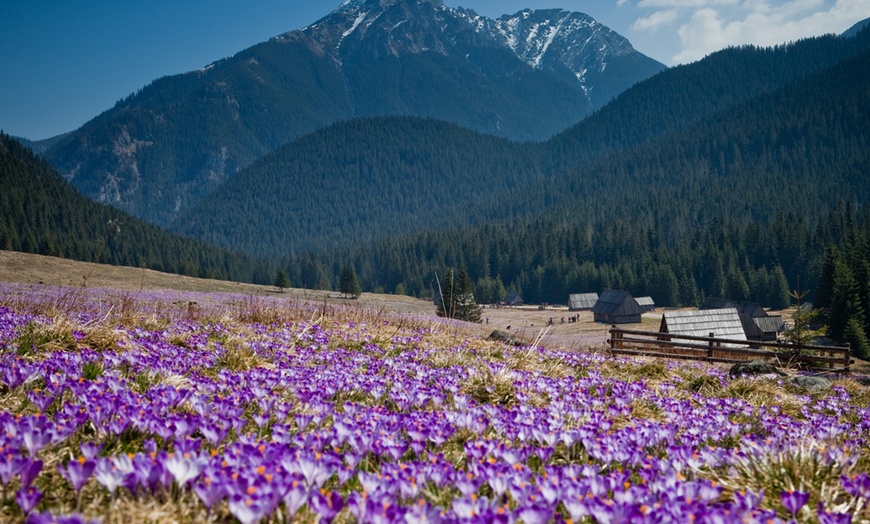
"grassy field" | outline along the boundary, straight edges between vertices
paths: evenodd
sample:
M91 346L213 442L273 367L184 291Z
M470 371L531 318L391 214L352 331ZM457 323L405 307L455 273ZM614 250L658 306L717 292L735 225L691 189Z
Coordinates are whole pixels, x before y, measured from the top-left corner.
M185 292L198 293L230 292L255 296L320 301L336 305L351 305L391 313L429 316L435 317L435 307L430 302L406 296L364 293L358 300L347 300L336 292L296 289L285 289L283 295L274 287L190 277L164 273L146 269L104 265L9 251L0 251L0 282L20 284L102 288L109 288L132 293L159 290L177 291L181 300ZM540 311L536 305L512 308L488 308L483 311L481 324L456 322L456 327L471 335L486 336L494 330L510 331L524 341L531 342L538 340L542 345L564 349L597 348L604 344L609 326L594 323L591 312L579 312L579 322L567 323L567 317L571 314L565 306L552 306ZM643 329L657 330L661 314L650 313L644 316ZM555 324L548 327L547 322L552 318Z

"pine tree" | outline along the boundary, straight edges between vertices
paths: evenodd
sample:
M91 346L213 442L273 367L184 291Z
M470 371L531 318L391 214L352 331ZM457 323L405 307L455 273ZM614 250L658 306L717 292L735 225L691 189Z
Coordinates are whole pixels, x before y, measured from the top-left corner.
M436 275L437 286L436 293L436 314L441 317L451 318L455 318L454 279L452 269L448 269L445 274L443 280L439 280Z
M362 294L362 289L358 278L354 268L351 264L342 269L339 279L339 290L347 298L353 297L356 298Z
M861 359L866 360L870 357L870 343L862 325L856 318L850 318L846 326L843 336L843 342L849 344L851 349L851 354Z
M470 322L480 322L482 310L475 299L474 294L474 284L464 268L460 270L456 288L457 292L454 296L456 303L456 318L462 320Z
M843 341L847 326L854 317L863 326L864 314L861 303L858 284L851 270L846 264L842 261L835 266L834 277L834 285L828 317L830 327L829 332L830 336L839 341Z
M841 263L841 256L839 250L833 245L827 248L825 256L825 260L819 278L814 301L817 307L825 309L831 308L834 285L834 278L837 265Z
M278 288L283 294L284 289L290 287L290 283L288 278L284 270L280 269L277 273L274 283L274 286Z
M808 291L801 292L797 290L790 293L790 295L797 303L793 305L792 320L792 326L785 331L784 335L787 341L793 344L800 345L810 345L816 338L825 335L825 328L812 330L811 326L817 319L820 313L820 309L811 309L801 302L807 296Z

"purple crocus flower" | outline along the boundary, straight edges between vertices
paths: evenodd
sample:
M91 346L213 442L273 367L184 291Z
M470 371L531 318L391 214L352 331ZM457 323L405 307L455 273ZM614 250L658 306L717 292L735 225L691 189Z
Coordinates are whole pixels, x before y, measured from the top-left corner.
M110 456L97 461L95 471L95 475L98 482L111 492L109 493L114 496L115 489L122 484L128 471L118 466ZM131 467L132 470L132 462Z
M213 506L228 494L225 485L221 482L215 481L210 477L204 475L200 481L194 484L193 488L195 492L205 506L209 513Z
M235 494L228 500L228 506L231 513L243 524L254 524L260 521L266 514L270 505L268 499L256 497L249 495Z
M86 442L81 444L80 449L83 456L87 459L94 459L100 452L103 448L104 445L93 442Z
M80 459L67 462L66 466L58 465L58 470L65 479L69 481L77 492L79 492L91 476L94 470L96 465L94 461L81 457Z
M334 519L337 514L344 506L344 501L338 493L324 490L313 492L310 500L310 504L313 510L320 515L320 521L328 524Z
M203 460L196 456L186 453L177 453L171 454L165 462L165 467L172 475L178 485L182 487L186 486L188 482L196 478L201 472L205 464Z
M44 425L38 422L33 422L30 424L26 424L27 427L23 430L22 434L25 446L32 457L36 455L41 450L51 442L52 436L52 432L44 427Z
M851 515L843 513L828 512L824 511L824 504L819 501L818 508L818 516L819 524L851 524Z
M287 508L287 515L292 517L308 501L308 489L305 488L299 480L293 480L290 484L290 486L284 494L284 504Z
M529 524L546 524L550 519L553 514L553 510L551 507L540 505L532 505L519 509L518 512L524 523Z
M16 496L16 500L22 512L27 515L33 510L40 501L42 497L42 493L33 487L27 487L19 490Z
M855 497L862 497L866 499L870 499L870 476L866 473L862 473L849 476L841 476L841 484L846 492Z
M27 459L16 453L6 452L1 454L0 455L0 482L5 488L16 474L17 476L27 463Z
M28 488L39 474L43 466L43 460L32 460L27 462L26 462L20 471L21 488Z
M809 493L792 490L781 491L781 500L787 511L789 511L792 515L796 516L800 509L805 506L809 499Z

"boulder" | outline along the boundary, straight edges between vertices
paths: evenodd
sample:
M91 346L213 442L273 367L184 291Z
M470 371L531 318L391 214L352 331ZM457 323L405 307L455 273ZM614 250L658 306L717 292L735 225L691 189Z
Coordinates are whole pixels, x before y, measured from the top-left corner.
M490 340L502 342L516 347L523 346L523 342L518 340L514 335L505 331L495 330L489 335L488 339Z
M816 376L793 376L790 380L794 385L811 392L819 392L826 391L832 388L832 382L827 378Z
M747 362L740 362L733 365L730 369L728 374L729 378L739 377L745 375L758 375L775 374L781 376L785 376L785 373L772 364L757 359Z

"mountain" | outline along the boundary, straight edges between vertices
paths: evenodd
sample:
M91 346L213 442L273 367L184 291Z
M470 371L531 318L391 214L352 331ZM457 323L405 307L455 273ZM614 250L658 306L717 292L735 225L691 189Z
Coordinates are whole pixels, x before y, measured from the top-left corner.
M52 146L61 140L66 136L66 133L49 138L35 141L20 137L12 137L20 143L31 149L35 153L39 155L43 154Z
M313 25L281 35L194 72L160 79L118 103L51 147L44 155L67 180L91 198L165 226L261 156L291 140L335 122L356 117L394 115L430 117L445 120L473 130L518 141L542 140L576 123L633 84L664 69L663 65L636 52L625 39L587 16L563 11L525 11L493 21L462 8L449 8L437 0L351 0Z
M849 29L841 34L841 38L850 38L855 36L870 24L870 17L855 24Z
M866 267L870 247L870 81L870 50L831 67L723 110L674 133L582 166L539 178L533 183L489 192L478 208L445 220L454 225L401 235L390 235L372 241L290 258L285 265L291 280L315 286L312 277L352 263L364 288L432 296L435 275L451 267L465 267L478 284L477 298L485 302L494 301L493 289L518 291L529 303L563 303L568 293L620 288L638 295L650 295L662 306L697 305L705 295L755 301L781 309L789 304L789 289L815 290L828 245L835 245ZM474 223L467 216L486 216L496 209L512 210L515 217Z
M690 65L672 68L633 87L600 111L545 143L518 144L482 135L446 123L415 118L384 117L338 123L283 146L246 169L173 223L172 230L259 256L289 255L369 242L393 235L512 220L558 212L594 226L615 215L650 218L650 204L633 200L637 195L680 187L690 158L700 170L722 169L738 144L704 161L694 159L697 150L708 146L689 139L698 136L723 140L708 130L760 97L797 85L870 48L870 31L850 40L822 36L771 49L747 47L726 50ZM761 107L752 113L769 115L761 125L776 129L781 123ZM790 100L796 106L816 107L822 102L808 96L807 101ZM755 215L761 217L772 205L760 200ZM667 153L648 158L642 153L650 147ZM743 201L766 197L767 191L748 194ZM649 173L649 165L661 167L668 177L657 172ZM797 109L786 105L778 108L784 115ZM682 228L698 218L687 213ZM700 202L698 195L687 195L688 202ZM754 139L763 145L768 137L764 134ZM648 173L647 177L631 177L626 173ZM776 174L783 168L767 163ZM668 209L673 205L663 198L661 204ZM742 173L755 177L745 165ZM728 216L735 212L726 208L720 210ZM706 209L720 205L713 200ZM684 149L666 147L672 143Z
M258 265L248 257L210 246L195 240L174 235L110 207L93 202L76 191L43 160L35 155L26 147L7 135L0 133L0 210L0 249L48 255L85 261L146 268L167 272L239 281L265 280L268 276L258 275Z

